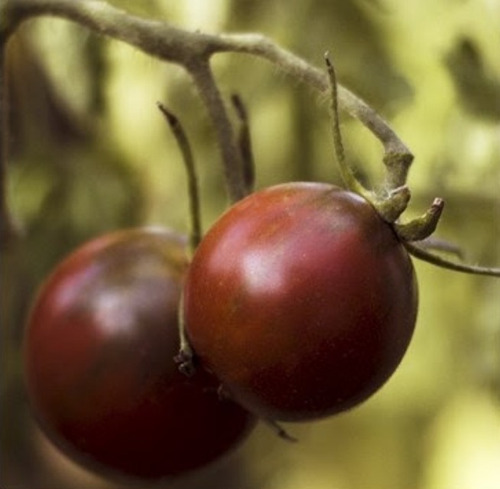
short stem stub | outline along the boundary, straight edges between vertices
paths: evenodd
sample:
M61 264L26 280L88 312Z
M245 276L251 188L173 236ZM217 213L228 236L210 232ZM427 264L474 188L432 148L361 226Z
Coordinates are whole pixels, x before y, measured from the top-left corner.
M412 220L406 223L395 223L394 228L400 239L406 242L416 241L420 241L430 236L435 231L444 207L444 200L440 198L435 198L431 206L423 215Z
M174 358L174 360L177 365L180 372L189 377L193 376L196 371L196 368L194 363L195 355L186 334L184 316L184 302L183 295L182 293L179 301L178 318L179 348L179 352Z
M267 418L262 420L268 425L269 426L270 426L273 431L282 439L289 442L296 442L299 440L298 439L289 434L279 423L274 420L268 419Z

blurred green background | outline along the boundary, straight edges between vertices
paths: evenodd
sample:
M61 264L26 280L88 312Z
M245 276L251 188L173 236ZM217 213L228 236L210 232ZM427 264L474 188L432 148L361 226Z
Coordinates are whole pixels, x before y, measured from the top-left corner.
M181 68L155 60L122 43L101 38L73 23L43 18L24 24L7 46L10 99L9 172L9 201L24 238L2 252L1 333L2 341L0 483L2 489L56 489L119 488L80 470L51 447L34 426L24 400L20 351L24 323L34 292L47 272L70 250L89 238L116 228L147 224L160 224L188 231L186 179L177 147L154 103L160 100L179 116L190 137L200 173L205 229L227 205L213 129L194 88ZM111 3L137 14L163 19L184 28L215 32L260 32L320 67L325 49L333 53L340 80L379 111L417 156L408 181L414 193L408 216L422 212L437 195L448 203L437 234L462 245L468 262L500 266L500 0L211 0L151 0L147 2L115 0ZM389 383L367 403L347 414L315 423L287 427L301 442L287 445L263 425L241 449L224 462L179 482L159 486L188 489L500 489L500 280L467 276L416 263L422 297L416 334L404 362ZM250 114L258 188L294 179L339 182L332 155L327 98L286 76L264 61L243 55L225 54L214 58L214 69L223 94L240 93ZM342 126L348 158L364 178L376 185L382 175L382 150L377 140L357 121L344 116Z

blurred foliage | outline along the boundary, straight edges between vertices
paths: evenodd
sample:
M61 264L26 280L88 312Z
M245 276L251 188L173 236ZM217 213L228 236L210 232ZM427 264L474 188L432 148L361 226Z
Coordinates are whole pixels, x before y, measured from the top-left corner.
M445 59L457 91L461 98L461 104L473 114L477 114L478 118L483 119L490 119L494 122L500 121L500 79L495 73L490 72L486 69L480 52L472 40L465 38L456 43Z
M122 43L100 38L75 25L56 19L40 19L23 26L9 44L10 131L9 200L25 235L16 246L2 251L1 326L2 345L0 483L4 489L73 489L114 487L79 470L52 448L36 430L23 398L20 354L23 324L36 287L60 258L86 239L115 228L155 223L187 231L187 199L185 177L178 149L154 103L160 100L179 116L190 137L200 173L205 228L226 206L219 156L207 116L187 76L179 68L156 61ZM437 194L448 202L438 234L461 244L469 262L500 265L500 57L500 0L331 0L211 0L151 0L147 2L113 0L113 4L136 14L166 20L185 28L215 32L258 31L320 66L324 50L331 50L342 82L361 95L387 119L417 156L409 178L414 196L409 214L421 212ZM230 460L199 475L164 487L195 489L227 488L310 489L496 489L500 488L500 283L494 279L465 276L417 263L422 301L415 338L398 372L377 396L351 413L309 425L289 425L289 430L300 438L300 444L285 444L263 426ZM238 91L249 109L259 187L296 179L338 181L330 137L327 99L277 72L268 62L233 54L216 57L213 65L225 97ZM342 117L347 155L365 179L377 186L382 174L380 143L358 122Z

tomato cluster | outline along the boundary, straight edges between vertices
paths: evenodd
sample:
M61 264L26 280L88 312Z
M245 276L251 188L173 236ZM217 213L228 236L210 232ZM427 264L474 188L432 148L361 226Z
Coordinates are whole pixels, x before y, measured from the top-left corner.
M88 242L60 263L42 286L29 316L24 348L28 396L39 423L55 444L84 466L104 474L140 479L155 479L179 475L205 465L225 454L249 433L257 416L272 421L305 421L334 414L359 404L381 387L397 367L411 339L417 314L417 287L412 263L394 230L363 197L331 185L316 183L289 183L254 192L229 209L207 233L188 264L185 238L168 230L145 228L114 232ZM180 345L179 330L185 333L199 363L191 378L180 372L174 361ZM179 305L182 290L184 295L182 314L184 328L178 328ZM220 398L220 385L231 400Z
M398 367L412 338L417 315L418 289L413 266L408 253L454 270L500 276L500 270L451 263L429 254L415 243L430 236L437 224L444 202L438 198L423 216L407 223L398 221L411 196L405 184L386 191L382 198L362 188L344 161L337 121L337 152L342 175L350 191L322 183L288 183L251 193L228 209L198 243L199 217L195 179L191 181L190 192L193 214L191 244L197 246L190 264L187 259L185 238L167 230L135 229L112 233L87 243L63 261L43 284L29 316L24 349L28 398L45 433L69 455L91 469L108 474L139 479L155 479L176 476L201 467L223 456L248 434L259 416L278 428L277 421L309 421L354 408L381 388ZM193 175L192 156L177 119L161 106L182 148L189 174ZM247 124L244 118L241 151L249 166ZM336 96L333 67L328 63L334 101ZM251 190L252 173L244 187Z
M227 210L201 241L189 265L186 253L186 240L173 232L155 229L137 229L115 232L89 242L65 259L43 284L29 316L25 345L27 393L41 426L56 445L84 465L99 472L142 479L155 479L181 474L200 467L222 456L248 434L257 416L273 422L311 420L350 409L377 391L398 367L413 334L417 311L417 287L412 263L396 232L364 197L328 184L314 183L289 183L254 192ZM185 376L174 362L181 340L187 341L199 363L192 377ZM221 389L231 400L219 398ZM178 311L183 290L183 310Z

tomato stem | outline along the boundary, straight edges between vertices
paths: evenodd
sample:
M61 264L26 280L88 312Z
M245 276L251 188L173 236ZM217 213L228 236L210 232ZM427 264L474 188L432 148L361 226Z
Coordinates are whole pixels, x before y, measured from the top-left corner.
M289 434L288 431L283 428L279 423L274 420L268 419L263 419L263 420L277 435L279 437L286 441L294 443L299 441L297 438Z
M422 247L414 243L406 242L402 242L409 253L416 258L427 262L445 269L476 275L483 275L496 277L500 277L500 268L486 267L470 265L454 262L437 255L431 253Z
M242 156L236 142L236 137L232 126L221 94L215 79L208 59L200 59L198 62L188 66L188 70L198 90L200 96L206 107L213 124L219 147L222 156L224 176L229 199L231 203L235 203L246 195L246 191L245 184L242 173Z
M462 261L464 258L464 252L460 246L447 240L433 236L430 236L422 240L414 243L416 245L421 249L426 250L433 250L446 253L453 255Z
M187 174L190 211L190 223L191 227L190 234L190 248L193 253L201 240L202 235L201 216L201 211L199 193L198 178L193 155L189 141L184 130L177 117L158 101L157 105L160 110L169 124L183 157L184 166Z
M339 170L345 186L350 190L362 196L368 197L370 193L360 182L356 177L352 169L346 160L340 127L338 101L338 87L335 69L329 57L328 51L324 56L330 84L330 97L332 118L332 122L331 126L333 138L334 148Z
M406 209L411 197L411 193L408 186L404 185L389 192L388 196L380 198L372 194L368 199L375 208L380 216L388 223L394 223Z
M325 61L330 84L332 123L331 124L336 157L341 175L345 185L348 189L362 196L373 205L381 217L386 221L390 223L394 223L406 208L410 199L410 193L408 188L405 183L406 179L406 174L402 180L401 175L397 178L392 179L391 184L388 188L387 194L382 197L378 196L373 192L365 188L357 178L352 169L346 162L345 153L340 128L338 102L338 84L335 69L329 57L329 53L325 53ZM401 182L401 185L393 187L396 182ZM397 164L394 168L399 168Z
M240 124L240 128L238 138L238 143L242 158L242 167L243 179L247 195L253 191L255 182L255 167L251 141L250 127L248 120L248 112L241 98L238 94L232 94L231 101L238 117Z
M180 372L189 377L194 375L196 369L194 365L194 352L187 337L184 316L184 294L181 293L178 310L178 322L179 344L179 351L174 360L178 365L178 368Z
M444 200L440 198L436 198L429 209L422 215L406 223L395 223L394 228L399 237L404 241L420 241L430 236L434 232L436 228L444 208Z

